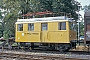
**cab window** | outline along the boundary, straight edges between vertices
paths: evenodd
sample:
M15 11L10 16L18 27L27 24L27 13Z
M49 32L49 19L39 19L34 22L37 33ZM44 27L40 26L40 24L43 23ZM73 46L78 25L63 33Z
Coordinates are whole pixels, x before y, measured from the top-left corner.
M23 31L23 24L18 24L18 31Z
M76 31L76 25L74 23L70 22L69 21L70 30L72 30Z
M48 24L46 23L42 23L41 26L42 31L45 30L47 30L48 26Z
M73 23L69 22L70 30L73 30Z
M58 25L58 30L66 30L66 22L59 22Z
M28 31L34 31L34 23L29 23L28 26Z

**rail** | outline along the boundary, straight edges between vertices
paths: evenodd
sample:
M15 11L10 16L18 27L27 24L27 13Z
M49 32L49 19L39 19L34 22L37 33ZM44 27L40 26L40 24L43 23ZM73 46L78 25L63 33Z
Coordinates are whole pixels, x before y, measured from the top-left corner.
M49 59L49 60L90 60L90 58L87 57L90 57L90 56L86 56L86 57L84 56L75 55L75 54L74 55L67 55L67 54L49 54L49 53L37 53L37 52L30 52L29 54L28 52L27 53L26 52L24 53L24 52L21 53L21 52L14 52L13 50L11 53L10 51L3 51L3 52L0 52L0 57L1 59L5 59L6 58L6 59L14 59L15 60L15 59L22 59L23 60L25 59L25 60L48 60ZM77 56L76 58L75 56ZM84 57L82 58L82 57ZM27 53L28 53L28 54Z

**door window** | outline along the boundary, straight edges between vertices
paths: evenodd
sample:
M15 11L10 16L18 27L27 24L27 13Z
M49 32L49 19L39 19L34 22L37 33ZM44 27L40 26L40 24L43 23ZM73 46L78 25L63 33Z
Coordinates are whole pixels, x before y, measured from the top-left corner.
M48 24L46 23L42 23L41 25L42 31L45 30L47 30L48 26Z

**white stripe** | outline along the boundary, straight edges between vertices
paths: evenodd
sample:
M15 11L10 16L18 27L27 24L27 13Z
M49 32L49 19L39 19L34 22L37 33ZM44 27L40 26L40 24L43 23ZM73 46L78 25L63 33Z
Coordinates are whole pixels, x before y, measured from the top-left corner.
M53 20L51 21L31 21L33 22L29 21L31 22L27 21L21 22L16 22L16 24L21 23L37 23L41 22L39 23L43 22L41 23L46 22L65 22L69 20Z
M26 19L18 19L17 22L20 22L23 21L21 22L26 21L46 21L51 20L49 21L54 20L66 20L66 17L65 16L62 16L58 17L48 17L42 18L38 18Z
M16 23L16 24L21 23L30 23L43 22L63 22L68 21L72 22L72 20L65 19L67 18L64 16L59 16L57 17L50 17L42 18L38 18L26 19L18 19Z

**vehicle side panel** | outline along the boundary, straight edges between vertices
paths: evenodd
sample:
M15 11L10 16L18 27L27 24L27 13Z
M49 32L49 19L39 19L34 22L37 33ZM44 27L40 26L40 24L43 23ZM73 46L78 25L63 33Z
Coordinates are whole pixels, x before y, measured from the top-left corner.
M73 40L75 37L74 37L75 33L74 32L72 32L69 30L69 23L66 21L66 30L58 30L58 22L48 22L48 30L45 31L41 31L41 23L34 23L34 31L28 31L28 27L27 26L29 25L26 23L23 24L23 31L17 31L17 24L16 24L16 40L15 40L16 42L40 42L40 43L70 43L70 40ZM72 37L69 36L71 35ZM71 35L71 33L73 34ZM70 35L69 34L70 34Z
M85 37L84 35L85 38L84 43L86 44L90 44L90 12L85 12L84 17L84 33Z

